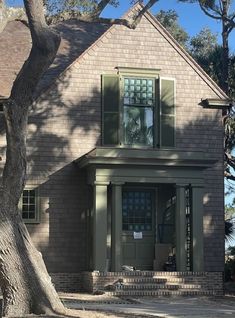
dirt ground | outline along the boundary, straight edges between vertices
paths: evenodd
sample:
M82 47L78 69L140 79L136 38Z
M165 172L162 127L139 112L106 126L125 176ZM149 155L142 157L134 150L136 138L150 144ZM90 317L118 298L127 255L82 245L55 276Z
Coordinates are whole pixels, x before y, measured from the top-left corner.
M121 313L117 312L113 313L112 310L112 306L116 304L125 304L135 303L134 299L122 299L117 297L111 296L107 296L106 294L100 295L94 295L82 293L60 293L60 297L64 303L66 307L70 307L73 303L78 301L85 305L83 310L71 310L71 314L77 315L81 318L132 318L134 317L139 318L143 318L154 317L151 315L146 315L130 313ZM96 311L85 309L87 304L110 304L110 310L107 312Z
M101 295L94 295L79 293L59 293L60 297L66 308L68 308L66 315L53 317L54 318L70 318L74 317L85 318L163 318L220 318L235 317L235 294L232 295L231 285L229 288L230 292L228 296L218 297L168 297L170 298L162 297L149 297L136 299L130 298L119 298L105 294ZM26 317L34 318L35 316L31 315ZM45 318L49 318L49 316L39 316Z

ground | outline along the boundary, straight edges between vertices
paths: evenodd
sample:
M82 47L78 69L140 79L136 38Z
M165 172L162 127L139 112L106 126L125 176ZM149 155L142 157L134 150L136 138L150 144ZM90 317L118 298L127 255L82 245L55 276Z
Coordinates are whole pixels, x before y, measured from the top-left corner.
M121 298L105 295L93 295L78 293L60 293L60 297L65 305L69 309L67 317L94 318L151 318L155 317L160 318L222 318L235 317L235 296L230 294L226 296L220 297L160 297L126 298ZM47 316L39 316L45 318L50 318ZM33 318L32 315L27 317Z

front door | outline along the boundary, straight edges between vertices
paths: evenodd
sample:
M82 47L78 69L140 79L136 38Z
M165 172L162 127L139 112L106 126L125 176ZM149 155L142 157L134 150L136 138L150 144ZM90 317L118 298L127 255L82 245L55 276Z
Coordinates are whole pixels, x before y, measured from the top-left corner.
M133 189L124 189L122 195L122 249L123 265L133 266L138 270L152 270L153 268L155 237L155 191L152 189L139 189L135 188Z

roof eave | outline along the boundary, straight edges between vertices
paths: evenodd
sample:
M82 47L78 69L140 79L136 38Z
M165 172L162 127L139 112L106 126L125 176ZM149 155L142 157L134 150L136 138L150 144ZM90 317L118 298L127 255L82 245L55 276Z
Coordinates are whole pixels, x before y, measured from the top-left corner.
M233 105L233 101L230 99L220 99L206 98L208 99L203 99L200 104L203 108L210 109L227 109L232 107Z

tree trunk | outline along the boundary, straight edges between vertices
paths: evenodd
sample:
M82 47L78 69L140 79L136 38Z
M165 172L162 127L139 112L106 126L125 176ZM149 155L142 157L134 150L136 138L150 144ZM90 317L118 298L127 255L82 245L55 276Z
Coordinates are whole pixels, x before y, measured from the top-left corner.
M31 313L39 314L64 313L65 310L52 284L41 255L35 248L32 243L19 211L18 210L18 203L21 195L24 188L26 175L26 143L28 114L29 108L32 103L35 90L40 78L50 65L54 59L60 43L60 37L47 27L44 17L43 10L43 5L41 0L24 0L25 7L28 18L32 41L32 48L28 59L24 64L13 85L10 98L4 105L4 111L6 126L6 136L7 142L6 161L3 173L3 187L1 195L0 210L1 233L0 248L0 283L3 295L4 303L4 315L21 317Z
M227 95L229 92L229 81L228 83L229 75L229 53L228 36L229 38L228 25L227 19L228 17L228 5L227 1L222 1L222 7L223 5L222 12L222 45L223 49L222 62L223 69L222 70L222 88Z
M60 36L47 26L45 21L43 4L43 0L24 0L25 7L32 39L32 48L29 56L20 71L13 85L10 98L4 104L4 113L6 125L6 136L7 142L6 161L3 172L3 187L0 199L0 216L1 228L0 251L0 285L3 293L4 303L4 315L11 316L23 317L27 314L65 314L66 311L59 298L52 284L41 255L33 245L26 228L22 220L21 214L18 210L18 203L25 185L26 171L26 140L27 134L28 112L33 100L34 94L38 83L41 77L51 64L55 58L60 42ZM145 7L143 7L137 17L138 22L145 11L151 7L157 0L150 0ZM100 1L105 3L108 1Z
M20 317L30 313L39 314L46 314L65 313L65 310L52 284L41 255L35 248L32 243L21 217L7 218L2 217L5 213L1 213L1 230L0 251L0 280L4 301L4 316L15 316ZM11 216L18 211L11 211ZM1 205L1 212L5 207ZM9 212L9 205L6 210Z

